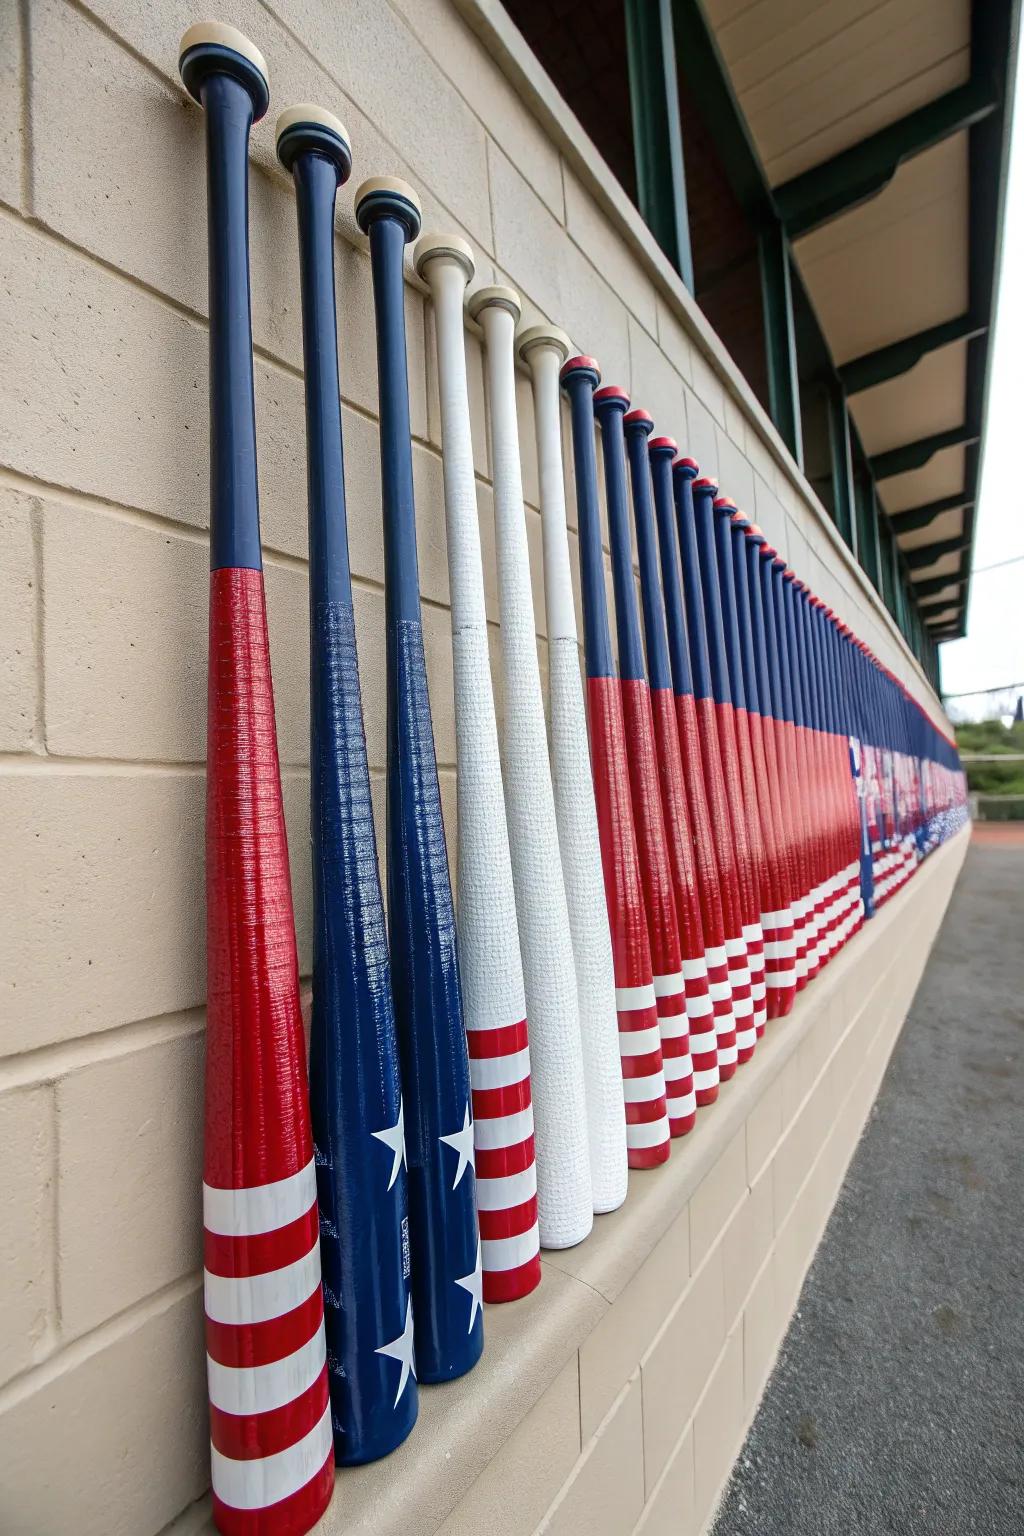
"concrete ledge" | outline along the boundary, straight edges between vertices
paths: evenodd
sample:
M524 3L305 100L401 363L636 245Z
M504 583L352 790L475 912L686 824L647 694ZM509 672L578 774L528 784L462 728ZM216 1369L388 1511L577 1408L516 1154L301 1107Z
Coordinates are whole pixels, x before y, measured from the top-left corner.
M770 1026L753 1059L725 1089L662 1169L631 1173L628 1199L620 1211L597 1218L593 1234L575 1249L543 1254L543 1284L522 1302L487 1309L485 1355L473 1374L453 1386L421 1388L419 1422L411 1438L385 1462L339 1473L335 1498L317 1531L323 1536L373 1532L375 1536L527 1536L533 1532L696 1533L709 1518L754 1410L910 1002L966 852L967 830L935 854L798 999L790 1017ZM204 1505L174 1523L174 1536L212 1530Z

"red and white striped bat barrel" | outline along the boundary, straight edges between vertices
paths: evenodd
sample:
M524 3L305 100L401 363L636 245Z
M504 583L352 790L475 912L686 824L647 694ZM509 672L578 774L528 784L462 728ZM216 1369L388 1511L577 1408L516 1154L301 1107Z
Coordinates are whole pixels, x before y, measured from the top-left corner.
M682 746L699 749L711 820L722 905L724 936L723 948L707 956L713 998L722 990L721 965L727 966L731 1000L731 1016L716 1014L719 1043L719 1072L723 1082L735 1074L742 1043L744 1061L757 1043L750 974L743 932L742 902L730 804L723 769L711 669L702 574L695 532L693 487L698 467L693 459L677 458L673 464L673 482L695 707L695 741L684 738Z
M791 906L794 920L794 966L797 991L807 985L813 890L812 858L808 832L806 799L796 753L786 632L778 608L774 577L777 553L760 531L752 527L751 538L756 547L758 570L770 673L775 740L780 770L783 803L791 831L796 879Z
M674 1136L686 1134L695 1122L696 1104L690 1055L680 929L666 836L652 711L637 609L627 505L626 463L623 419L630 405L625 391L616 386L604 386L594 396L596 418L600 424L614 591L620 684L624 728L629 745L627 758L661 1039L670 1132ZM643 475L648 476L646 454L641 455Z
M792 922L788 912L788 892L783 893L781 864L760 733L753 662L744 654L753 648L744 569L737 572L734 557L733 517L738 514L732 500L721 496L714 501L714 534L736 743L752 851L762 933L772 937L764 939L761 981L753 987L756 1004L758 985L762 990L766 1018L778 1017L784 997L787 966L780 973L777 936L780 931L792 938Z
M476 1205L471 1091L454 912L438 778L424 653L417 556L403 278L404 248L420 231L420 210L415 191L399 178L377 177L362 183L354 198L357 223L369 239L376 323L384 556L387 687L387 858L389 950L403 1089L405 1147L407 1151L413 1301L405 1332L390 1352L422 1382L446 1382L469 1371L483 1349L482 1257Z
M685 936L683 968L689 990L705 982L713 1011L710 1018L698 1010L689 1016L691 1056L697 1106L709 1105L717 1098L719 1086L718 1043L720 1033L735 1036L731 989L728 976L720 885L700 753L696 711L683 607L671 468L678 451L674 440L663 435L649 439L648 448L658 539L665 618L680 763L692 836L692 856L704 955L694 960L687 957ZM664 758L662 780L664 796L676 782L670 754Z
M204 1278L214 1520L228 1536L300 1535L317 1521L332 1497L334 1460L323 1315L315 1176L287 847L278 760L260 548L248 262L248 146L251 124L265 113L270 99L265 62L251 43L231 27L205 22L186 31L178 63L187 90L206 112L210 314L211 538L206 851L208 985L204 1157Z
M417 1416L415 1380L384 1350L403 1334L411 1303L406 1182L398 1137L403 1120L394 1014L359 683L345 501L334 270L336 191L351 172L351 151L344 128L332 115L313 105L298 105L280 114L276 132L277 158L294 179L298 213L308 465L310 618L311 830L314 922L310 1092L319 1202L329 1374L337 1464L360 1464L389 1453L407 1436Z
M772 562L772 577L777 595L777 609L785 641L781 656L783 675L788 678L793 721L792 729L800 793L808 834L812 887L809 899L807 941L803 955L808 980L814 980L820 969L819 941L826 923L828 860L825 844L818 786L809 748L801 675L801 655L795 630L792 583L786 579L788 567L781 556L777 555Z
M738 1060L748 1060L766 1020L766 995L757 867L757 842L741 773L727 653L728 643L724 624L715 544L713 503L719 487L711 477L699 477L691 486L696 545L700 563L708 638L715 718L725 790L732 813L732 829L735 848L744 952L742 959L751 981L753 1039L750 1027L737 1025ZM741 959L735 949L729 954L732 962Z
M792 629L794 686L800 703L802 738L812 796L812 810L816 823L823 878L817 905L818 923L815 945L815 956L819 971L826 964L832 953L838 891L833 823L822 737L818 724L812 652L809 643L804 610L804 585L788 566L783 575L788 588L786 595Z
M741 511L735 511L730 519L730 537L750 740L769 858L770 889L775 907L762 913L770 1019L790 1013L795 999L795 942L792 901L795 879L792 839L787 824L774 737L770 686L757 567L757 553L749 521Z
M566 518L559 370L572 351L568 336L556 328L540 324L518 333L518 352L532 376L541 511L548 652L548 687L552 780L574 958L583 1055L592 1194L595 1214L616 1209L627 1196L626 1128L619 1058L614 969L589 752Z
M583 1058L572 942L558 834L537 645L537 635L522 484L515 389L514 330L521 311L518 296L505 286L478 289L469 308L484 330L500 615L500 638L504 692L504 784L530 1030L537 1151L537 1188L541 1246L562 1249L581 1241L593 1227L593 1215Z
M620 688L612 660L600 521L594 429L594 392L601 376L595 360L579 354L567 360L559 375L570 401L577 503L591 761L615 972L620 1052L626 1110L627 1157L631 1168L652 1167L667 1160L671 1151L663 1061L650 946L632 804Z
M416 248L416 268L431 290L436 343L451 610L458 786L458 924L465 1021L474 1094L474 1138L485 1302L511 1301L532 1291L540 1281L534 1133L525 994L492 687L466 367L463 308L466 288L475 268L472 250L457 234L423 235Z
M812 624L817 650L817 673L824 720L828 731L833 792L836 798L842 853L846 860L846 910L840 921L840 941L844 942L863 924L864 906L860 883L860 855L861 833L859 792L851 770L847 719L842 687L842 661L832 612L818 596L811 595Z

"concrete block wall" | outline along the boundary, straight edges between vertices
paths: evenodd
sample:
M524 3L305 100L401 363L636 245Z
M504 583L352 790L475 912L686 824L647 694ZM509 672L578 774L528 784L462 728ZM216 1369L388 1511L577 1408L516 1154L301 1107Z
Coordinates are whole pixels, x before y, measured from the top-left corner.
M0 7L0 631L0 865L6 873L0 940L0 1163L11 1171L0 1194L0 1526L12 1536L73 1532L151 1536L203 1497L208 1478L201 1316L199 1177L204 979L203 854L207 481L206 241L202 119L176 81L177 39L199 13L190 0L13 0ZM802 573L937 713L939 705L763 419L737 389L728 359L592 193L450 0L373 0L340 9L329 0L235 0L222 15L252 37L270 62L273 109L252 140L251 233L262 522L277 712L301 967L309 971L307 600L303 410L294 209L290 185L272 158L273 116L292 101L322 101L349 125L358 179L384 171L406 176L422 194L427 228L460 228L479 254L478 282L509 281L523 292L527 320L543 315L563 325L747 506ZM383 605L375 360L368 257L353 221L351 187L339 197L337 261L349 519L368 745L378 801L384 768ZM424 627L450 853L454 853L455 759L439 429L429 305L410 275L406 296ZM480 512L494 636L498 621L480 341L467 332ZM546 651L532 417L526 378L520 381L521 434L542 670ZM498 1359L505 1332L546 1326L537 1307L491 1325ZM565 1290L553 1265L542 1290L549 1313ZM508 1456L514 1464L518 1420L507 1422Z

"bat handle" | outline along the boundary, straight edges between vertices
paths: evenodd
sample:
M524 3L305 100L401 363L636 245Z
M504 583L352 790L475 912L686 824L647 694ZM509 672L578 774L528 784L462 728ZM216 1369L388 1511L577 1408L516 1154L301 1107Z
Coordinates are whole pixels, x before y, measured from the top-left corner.
M206 111L209 266L211 461L211 568L261 568L257 480L248 243L248 143L251 126L264 115L269 104L268 72L261 54L241 33L223 23L202 22L186 30L180 46L179 69L185 88Z

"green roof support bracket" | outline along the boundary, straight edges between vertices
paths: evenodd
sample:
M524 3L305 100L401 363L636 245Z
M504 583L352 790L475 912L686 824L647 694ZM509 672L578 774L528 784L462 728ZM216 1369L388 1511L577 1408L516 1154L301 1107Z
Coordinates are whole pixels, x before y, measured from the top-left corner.
M1000 103L994 79L974 79L950 91L774 189L775 204L791 238L804 234L884 190L902 162L989 117Z
M847 394L854 394L876 386L909 371L928 354L959 341L970 340L987 332L987 325L977 322L968 313L921 331L840 365L837 371Z
M939 498L930 502L890 515L890 522L894 532L898 536L927 526L944 512L963 509L973 506L974 500L973 494L965 489L960 493Z
M903 445L873 457L870 461L872 472L877 481L922 468L938 452L950 447L965 445L977 442L980 434L976 428L966 425L962 425Z
M969 540L961 536L903 552L909 570L924 569L950 554L961 553L969 547Z
M629 84L639 212L691 294L694 289L673 26L672 0L626 0L625 15Z

